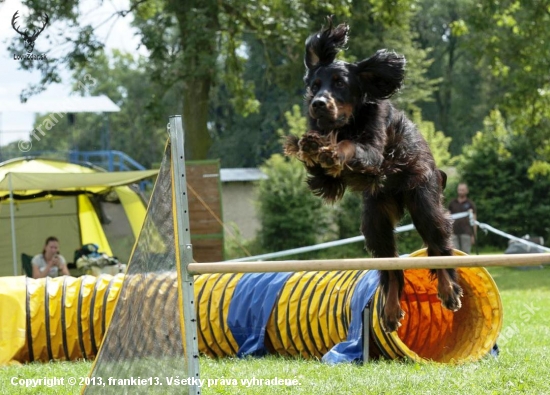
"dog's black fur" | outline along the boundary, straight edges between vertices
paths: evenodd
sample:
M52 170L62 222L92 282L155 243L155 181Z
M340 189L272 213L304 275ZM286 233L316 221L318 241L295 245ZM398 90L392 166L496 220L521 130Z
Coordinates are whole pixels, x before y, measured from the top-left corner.
M297 157L303 161L309 174L308 184L312 192L330 202L340 199L347 188L363 193L362 231L366 241L366 247L374 257L398 257L394 229L407 208L415 226L426 245L429 256L443 256L452 255L451 231L452 223L442 204L442 192L445 186L446 175L437 169L428 145L415 126L402 112L395 109L388 99L402 87L405 71L405 58L387 50L380 50L370 58L353 64L334 59L347 42L349 30L348 24L332 25L332 19L328 17L328 27L309 37L306 42L305 66L306 102L308 109L309 131L300 139L290 136L285 143L285 154ZM381 322L387 332L396 330L403 315L399 302L404 284L403 271L381 271L380 278L385 304ZM438 294L447 309L456 310L461 307L462 290L457 282L457 272L453 269L431 270L438 280Z

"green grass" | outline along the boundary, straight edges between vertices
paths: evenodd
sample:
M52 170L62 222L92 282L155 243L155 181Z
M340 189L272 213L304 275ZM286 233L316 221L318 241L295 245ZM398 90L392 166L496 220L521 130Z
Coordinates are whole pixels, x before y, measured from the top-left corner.
M550 319L548 313L550 294L550 266L542 270L523 271L509 268L495 268L490 270L499 287L504 307L504 321L502 334L499 343L502 352L498 358L487 358L475 363L464 364L459 366L388 361L373 362L365 365L345 364L330 366L314 360L287 359L275 356L255 359L225 359L215 360L203 357L200 361L201 379L218 380L218 384L203 387L202 394L411 394L550 394L550 381L547 376L550 371ZM81 390L79 386L23 388L9 384L11 378L24 379L50 377L85 377L92 366L90 362L33 364L0 368L0 394L77 394ZM265 379L296 379L300 386L247 386L221 383L221 379L252 379L253 377ZM184 387L179 387L177 393L183 393ZM158 387L156 393L164 393Z

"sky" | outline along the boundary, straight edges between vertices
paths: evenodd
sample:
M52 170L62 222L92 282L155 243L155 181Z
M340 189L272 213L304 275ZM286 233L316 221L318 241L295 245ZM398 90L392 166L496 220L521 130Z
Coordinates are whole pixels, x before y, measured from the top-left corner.
M32 12L22 5L20 0L0 0L0 100L19 101L20 92L32 83L38 83L40 79L40 73L19 70L19 61L13 59L13 53L9 53L7 49L10 41L19 34L12 28L11 20L15 12L19 11L20 16L18 25L24 29L26 18ZM102 23L110 17L115 11L128 9L129 0L104 0L101 6L99 0L81 0L81 25L91 20L94 27L100 25L96 31L99 38L105 43L108 50L116 48L121 50L135 53L140 39L134 35L135 30L130 26L132 16L113 18L106 23ZM0 106L0 147L14 141L27 140L33 125L36 114L27 112L5 112ZM47 33L54 37L66 27L62 24L50 18L50 22L35 43L34 54L46 53L48 41L45 37ZM70 93L69 73L66 71L62 73L63 83L49 86L39 97L48 98L68 97Z

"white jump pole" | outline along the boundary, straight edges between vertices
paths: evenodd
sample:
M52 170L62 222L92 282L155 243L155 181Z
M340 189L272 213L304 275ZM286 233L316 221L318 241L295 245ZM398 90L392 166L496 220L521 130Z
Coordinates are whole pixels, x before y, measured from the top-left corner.
M220 273L248 273L271 272L320 271L355 270L395 270L428 268L435 269L467 267L523 266L550 263L550 253L535 253L529 254L485 255L451 256L403 258L342 259L320 260L298 260L276 261L236 262L190 263L187 267L188 273L193 274Z

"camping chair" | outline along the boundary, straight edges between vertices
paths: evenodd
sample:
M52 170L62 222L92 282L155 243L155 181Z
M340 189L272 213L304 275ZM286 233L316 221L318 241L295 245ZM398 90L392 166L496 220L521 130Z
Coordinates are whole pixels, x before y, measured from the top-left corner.
M32 279L33 275L32 273L33 271L32 266L32 262L33 256L28 255L22 252L21 257L23 272L27 277L31 277Z

